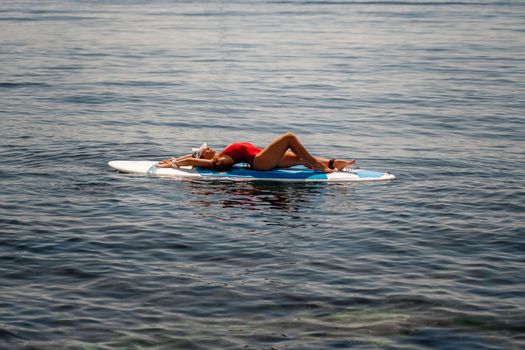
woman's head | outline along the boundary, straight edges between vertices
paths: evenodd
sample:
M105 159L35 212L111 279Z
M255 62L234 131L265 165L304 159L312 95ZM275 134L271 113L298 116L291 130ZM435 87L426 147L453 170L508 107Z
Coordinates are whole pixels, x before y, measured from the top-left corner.
M204 143L198 148L193 148L192 151L192 155L194 158L205 159L211 159L216 155L216 151L205 143Z
M215 157L216 153L216 152L213 148L209 147L208 147L204 149L201 155L201 158L206 159L211 159Z

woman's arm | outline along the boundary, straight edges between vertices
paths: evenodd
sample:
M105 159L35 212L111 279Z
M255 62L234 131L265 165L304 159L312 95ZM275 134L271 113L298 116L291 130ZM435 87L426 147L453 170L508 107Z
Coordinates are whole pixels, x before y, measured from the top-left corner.
M231 157L227 156L220 156L220 157L212 159L213 160L207 159L188 158L186 159L178 160L174 162L176 166L195 166L202 167L215 170L224 170L230 167L236 163Z
M213 168L213 165L212 160L206 159L199 159L191 157L187 157L189 158L179 158L175 161L173 163L174 165L179 166L196 166L211 169Z
M157 167L164 168L170 168L175 166L175 162L177 161L184 160L189 158L193 158L193 156L192 154L188 154L180 157L170 157L172 158L162 160L157 163Z
M156 167L163 168L168 168L182 166L196 166L211 169L221 170L226 169L232 166L235 162L231 157L227 156L219 156L216 160L204 159L199 159L195 158L191 157L181 157L174 160L165 160L158 163Z
M191 157L185 158L181 157L176 159L168 159L158 162L156 166L159 168L176 168L180 166L196 166L203 167L212 169L213 165L211 160L203 159L198 159Z
M192 154L188 154L180 157L174 157L171 159L180 160L181 160L189 158L193 158L193 155Z

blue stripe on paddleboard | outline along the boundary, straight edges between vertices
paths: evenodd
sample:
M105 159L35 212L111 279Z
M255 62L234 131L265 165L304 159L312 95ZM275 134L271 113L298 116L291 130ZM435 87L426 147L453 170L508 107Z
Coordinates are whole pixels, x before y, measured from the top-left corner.
M381 172L366 170L354 170L353 172L360 178L379 178L385 175L385 173Z
M275 179L304 180L308 179L315 180L327 180L328 178L324 173L307 169L296 169L292 168L284 169L276 169L269 171L258 171L249 169L249 168L234 167L224 172L216 172L208 169L200 168L197 169L198 173L203 176L223 177L234 178L264 179Z

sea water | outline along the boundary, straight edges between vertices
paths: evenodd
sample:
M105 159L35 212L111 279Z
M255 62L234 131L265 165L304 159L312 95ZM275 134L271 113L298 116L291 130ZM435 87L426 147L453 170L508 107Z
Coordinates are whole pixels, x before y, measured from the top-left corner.
M217 1L119 0L95 1L3 1L0 7L0 349L521 349L525 347L525 231L524 219L525 107L525 2L517 0L399 1ZM295 133L314 155L357 160L361 168L393 172L398 179L382 184L289 184L181 181L113 173L106 165L109 160L155 160L186 153L204 141L219 149L236 140L263 146L287 130Z

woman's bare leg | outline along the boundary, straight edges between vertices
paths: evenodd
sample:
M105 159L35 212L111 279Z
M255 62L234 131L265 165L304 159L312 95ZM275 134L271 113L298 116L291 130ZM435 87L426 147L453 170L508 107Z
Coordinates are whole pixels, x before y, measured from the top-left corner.
M311 168L310 164L307 163L298 156L291 151L287 151L278 164L277 167L282 168L286 168L291 167L297 165L303 165ZM341 170L352 165L357 162L354 160L350 160L336 159L333 164L334 169ZM314 157L320 162L321 162L328 167L330 162L330 159L318 157Z
M291 151L287 151L283 157L282 157L277 166L279 168L287 168L298 165L303 165L308 167L312 167L302 159L294 153Z
M293 133L286 133L276 139L262 150L260 153L255 156L253 164L255 170L270 170L278 166L281 161L286 154L288 150L290 150L307 164L314 169L326 172L333 172L322 162L321 162L310 154Z
M342 170L347 167L354 165L356 162L356 160L352 159L353 160L336 159L333 164L334 169L341 170ZM328 166L329 166L330 159L324 159L324 157L321 161Z

